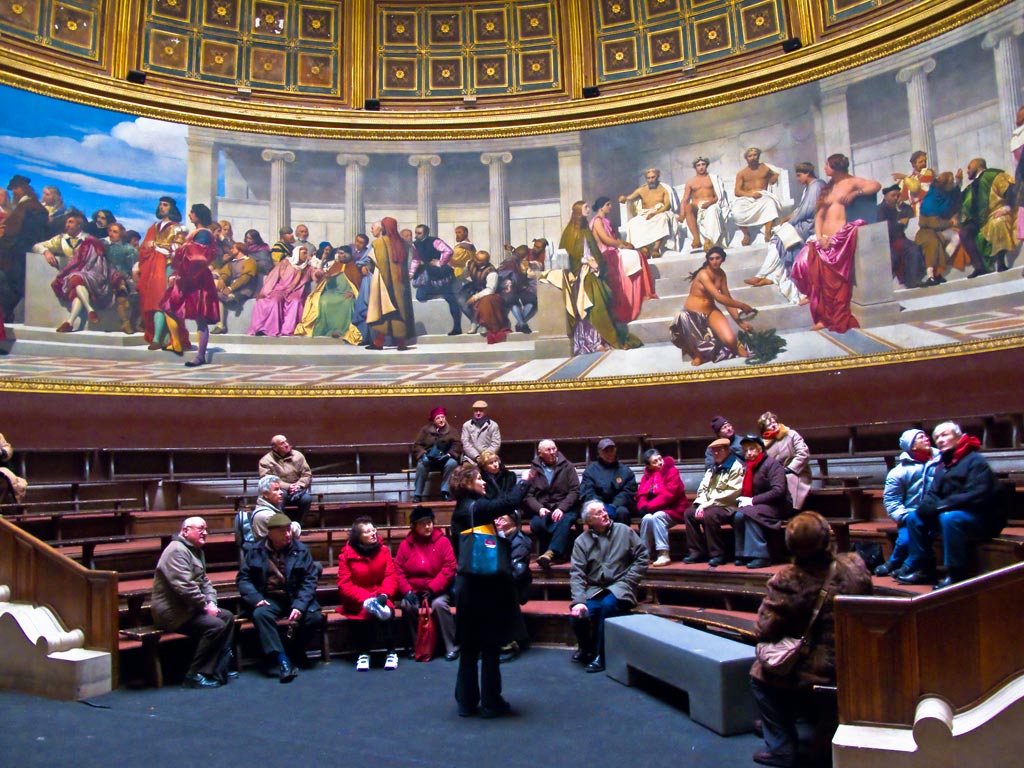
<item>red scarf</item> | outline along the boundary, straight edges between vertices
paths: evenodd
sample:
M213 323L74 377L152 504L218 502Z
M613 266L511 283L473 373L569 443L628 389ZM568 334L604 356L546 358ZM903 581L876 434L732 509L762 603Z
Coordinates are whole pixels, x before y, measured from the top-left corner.
M927 450L911 451L910 454L913 459L918 462L926 462L932 458L932 453L930 449L925 449Z
M754 471L765 458L765 454L762 452L752 461L746 461L746 471L744 477L741 491L741 495L750 498L753 494Z
M770 431L762 431L762 437L765 442L766 447L777 440L782 439L788 432L788 428L782 424L777 424L776 430Z
M971 435L963 434L952 452L943 453L943 460L947 467L952 467L968 454L980 449L980 441Z

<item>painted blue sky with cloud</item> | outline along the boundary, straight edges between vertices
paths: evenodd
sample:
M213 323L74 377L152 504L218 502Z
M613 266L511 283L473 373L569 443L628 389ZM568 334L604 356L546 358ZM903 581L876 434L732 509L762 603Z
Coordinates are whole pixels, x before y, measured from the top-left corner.
M0 85L0 98L5 118L0 133L0 169L4 185L15 172L29 177L38 194L44 186L53 185L60 189L66 204L81 209L89 216L97 209L108 208L129 228L144 232L151 223L158 198L163 195L175 197L183 211L185 206L186 156L186 126L165 121L119 113L39 95Z

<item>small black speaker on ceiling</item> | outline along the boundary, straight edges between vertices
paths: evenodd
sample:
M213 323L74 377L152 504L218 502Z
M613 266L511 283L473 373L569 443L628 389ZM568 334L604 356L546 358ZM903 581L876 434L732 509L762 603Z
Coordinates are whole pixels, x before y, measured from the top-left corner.
M147 73L137 70L130 70L127 74L127 81L134 84L144 85L146 83Z
M791 53L798 50L803 46L799 37L794 37L783 41L782 46L784 53Z
M600 90L598 86L587 86L582 89L582 94L583 98L594 98L600 96Z
M369 111L380 111L381 106L380 99L368 98L364 102L364 110Z

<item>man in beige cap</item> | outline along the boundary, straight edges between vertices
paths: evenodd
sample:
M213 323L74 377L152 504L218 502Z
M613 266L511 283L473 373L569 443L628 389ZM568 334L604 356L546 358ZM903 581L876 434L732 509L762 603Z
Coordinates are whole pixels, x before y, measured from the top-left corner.
M716 567L726 563L727 545L721 527L731 522L737 508L745 472L744 462L738 459L731 451L731 440L721 437L710 443L708 449L711 453L714 463L705 473L694 501L685 511L686 534L688 553L683 562L689 564L707 561L709 566Z
M461 439L463 450L463 461L474 465L482 451L489 450L499 454L501 443L501 433L498 423L489 418L486 413L488 406L487 402L478 400L472 404L473 417L464 423L462 428Z

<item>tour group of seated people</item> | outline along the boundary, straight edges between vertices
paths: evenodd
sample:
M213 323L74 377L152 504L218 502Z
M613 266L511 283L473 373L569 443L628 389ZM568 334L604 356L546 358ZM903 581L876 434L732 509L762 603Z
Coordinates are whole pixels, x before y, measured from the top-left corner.
M728 547L720 527L732 522L736 562L756 569L769 564L764 532L785 522L784 540L791 561L770 578L756 619L756 639L770 643L802 635L806 650L789 671L774 671L758 656L750 670L752 692L760 713L764 747L752 756L758 764L786 767L826 759L837 720L834 704L814 695L815 686L836 684L833 597L871 594L872 582L862 559L855 553L837 554L830 523L817 512L794 512L794 499L804 499L809 483L806 443L769 411L759 418L759 434L739 436L728 419L716 415L711 424L715 437L706 450L707 468L693 503L688 505L675 461L650 448L639 485L620 470L613 440L601 439L598 459L584 470L583 482L552 440L541 440L534 462L518 478L499 460L500 436L470 460L459 453L447 487L455 502L448 537L435 524L435 512L420 504L410 510L410 529L393 556L369 516L356 518L338 560L339 612L349 619L359 673L371 669L373 651L383 650L385 671L399 668L397 614L400 609L421 662L437 654L458 665L455 694L458 716L502 717L514 710L501 694L500 662L513 660L527 638L520 605L528 600L531 541L520 529L520 509L541 543L541 568L569 554L569 622L578 644L570 659L591 674L605 671L605 621L632 612L648 568L668 564L667 527L685 520L689 563L723 564ZM874 572L907 583L946 587L969 576L970 544L996 535L1006 523L995 477L976 440L954 422L942 422L929 434L915 427L900 435L897 463L885 478L884 505L899 527L893 555ZM260 464L259 500L236 578L241 609L257 629L265 675L289 684L308 663L306 647L325 622L315 594L321 570L283 506L294 485L263 469L267 459L286 466L306 463L280 434ZM239 676L232 650L234 615L219 606L201 555L208 531L202 518L189 517L161 555L154 577L152 607L156 626L192 635L197 642L183 685L194 688L216 688ZM510 574L480 577L460 569L460 532L488 528L509 552ZM477 400L465 444L498 429L486 416L486 403ZM945 575L938 583L933 541L942 533ZM449 430L443 409L434 409L427 430ZM438 636L424 649L418 639L431 620ZM585 528L573 541L568 528L579 509ZM809 744L800 744L799 719L812 726ZM642 516L639 534L632 525L633 509Z

